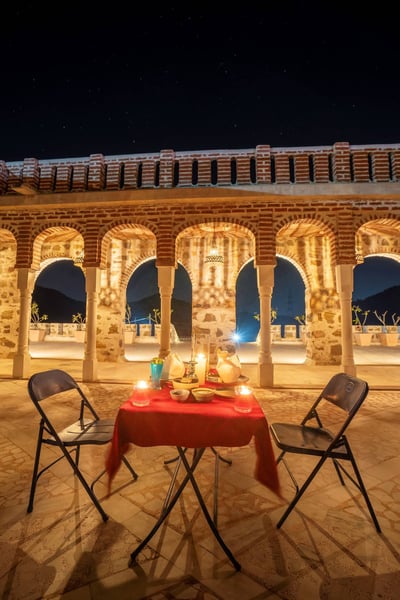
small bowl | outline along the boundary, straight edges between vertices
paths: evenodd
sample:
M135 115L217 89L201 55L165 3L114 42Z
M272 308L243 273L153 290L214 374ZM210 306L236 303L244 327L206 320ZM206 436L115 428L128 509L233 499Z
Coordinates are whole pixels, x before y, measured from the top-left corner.
M190 392L190 390L181 388L183 389L174 389L170 390L170 395L172 399L177 401L178 402L184 402L188 399Z
M181 389L190 390L194 388L198 387L198 381L193 382L181 380L185 378L175 378L177 379L172 379L173 388L176 389Z
M214 389L202 387L198 387L191 390L194 397L197 402L201 402L203 403L207 402L211 402L212 399L215 393Z

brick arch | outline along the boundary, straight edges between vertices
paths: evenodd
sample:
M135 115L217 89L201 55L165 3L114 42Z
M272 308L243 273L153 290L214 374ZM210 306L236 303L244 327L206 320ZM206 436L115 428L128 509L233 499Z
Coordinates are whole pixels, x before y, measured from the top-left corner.
M152 223L140 219L133 221L129 219L122 219L117 222L109 223L98 230L98 243L100 247L100 262L101 268L105 268L107 260L107 251L111 239L115 237L119 239L131 239L135 237L142 237L145 235L150 239L154 239L155 251L157 242L157 227ZM146 256L142 259L145 260Z
M74 256L71 256L71 251L68 253L51 252L47 255L43 255L42 251L43 245L51 235L54 237L54 243L70 243L73 241L77 241L77 250L83 248L83 238L79 226L63 224L64 225L47 223L47 227L43 225L35 230L34 228L32 232L33 238L31 268L36 270L40 269L42 261L51 258L69 258L74 259Z
M324 218L308 217L295 218L283 217L273 225L277 239L279 240L279 236L285 228L289 231L289 236L299 238L307 236L308 237L324 235L327 239L331 252L331 260L332 264L336 264L338 238L337 233L333 228L331 223L326 222ZM289 230L297 226L297 231L291 231Z
M180 254L178 249L180 241L186 236L190 235L192 237L203 238L212 236L214 231L216 236L222 238L225 244L229 245L229 241L241 239L250 239L250 245L249 253L254 260L255 258L255 237L254 233L250 228L245 226L236 219L230 219L203 217L200 219L193 219L191 223L185 222L184 227L180 226L175 241L175 255L190 275L191 280L193 280L193 275L189 266ZM237 275L241 269L243 264L243 260L241 264L236 265ZM226 255L230 255L231 249L228 249ZM224 226L232 227L224 231Z
M257 223L252 223L251 221L237 218L211 215L206 217L203 212L202 216L190 217L183 223L178 223L171 228L171 235L177 238L186 230L190 228L197 230L201 229L201 226L208 225L210 226L214 224L216 226L225 224L234 226L233 231L241 232L243 235L252 234L253 238L256 239L257 229Z
M309 229L312 235L313 226L317 232L317 229L321 229L321 233L330 236L334 236L334 232L331 223L326 222L323 217L293 217L283 216L283 217L275 221L273 227L275 235L277 236L281 233L284 228L290 226L301 225L305 226L310 225ZM303 235L300 232L299 235Z
M148 261L156 258L154 254L149 252L148 254L144 254L137 257L135 261L126 266L124 270L121 275L121 291L126 289L130 279L135 271L143 264Z
M364 218L362 223L357 222L358 227L355 232L356 259L358 263L363 261L366 256L382 255L400 255L400 220L391 218L381 218L366 220Z
M390 217L390 214L376 218L376 211L371 211L370 213L366 213L363 210L363 214L356 215L358 214L353 215L353 221L355 230L359 230L362 226L367 225L380 224L389 228L391 227L400 231L400 220L397 214Z
M16 228L9 224L2 224L0 228L0 241L10 242L12 238L12 241L17 242L18 232L17 228Z

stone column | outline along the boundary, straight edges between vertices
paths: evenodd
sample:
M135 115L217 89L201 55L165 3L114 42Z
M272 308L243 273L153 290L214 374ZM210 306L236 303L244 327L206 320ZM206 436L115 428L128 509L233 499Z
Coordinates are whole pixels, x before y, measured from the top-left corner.
M271 304L274 279L274 265L261 265L256 267L257 271L257 282L260 301L260 349L258 367L258 385L261 387L273 387L273 369L271 349Z
M82 377L83 381L90 382L98 381L97 370L96 335L97 308L100 285L100 269L97 267L88 267L85 269L86 279L86 329Z
M352 331L352 309L353 275L353 265L350 264L336 265L336 270L337 286L340 299L342 328L341 329L342 351L342 368L345 373L356 376L356 368L354 362Z
M161 316L160 347L159 353L160 357L165 358L170 352L171 311L171 307L172 293L174 285L175 267L173 266L158 266L158 285L160 294Z
M29 334L30 314L32 295L35 279L35 272L27 268L18 268L18 288L20 292L19 330L18 335L18 344L17 351L13 360L13 378L17 379L28 378L30 375L30 370L31 358L29 352Z

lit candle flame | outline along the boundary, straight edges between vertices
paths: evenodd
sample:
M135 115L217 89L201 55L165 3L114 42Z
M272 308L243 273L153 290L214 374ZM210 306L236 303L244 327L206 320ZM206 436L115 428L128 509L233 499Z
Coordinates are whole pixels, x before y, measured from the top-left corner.
M240 386L238 386L238 393L241 395L250 395L252 392L251 388L247 387L249 386L242 385Z
M148 389L149 386L148 385L147 381L143 380L139 380L141 381L138 381L135 387L138 389L142 390L144 389Z

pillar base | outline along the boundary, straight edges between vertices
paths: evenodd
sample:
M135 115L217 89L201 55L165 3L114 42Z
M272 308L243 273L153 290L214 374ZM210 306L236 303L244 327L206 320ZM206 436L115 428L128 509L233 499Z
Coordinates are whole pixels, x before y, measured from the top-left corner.
M94 382L98 381L97 366L97 360L93 359L84 359L82 367L82 380L85 382Z
M259 363L257 367L258 371L257 373L258 381L258 386L262 388L272 388L274 384L274 367L272 363Z
M13 379L25 379L29 377L31 373L31 357L29 353L23 354L18 354L14 356L13 363Z

